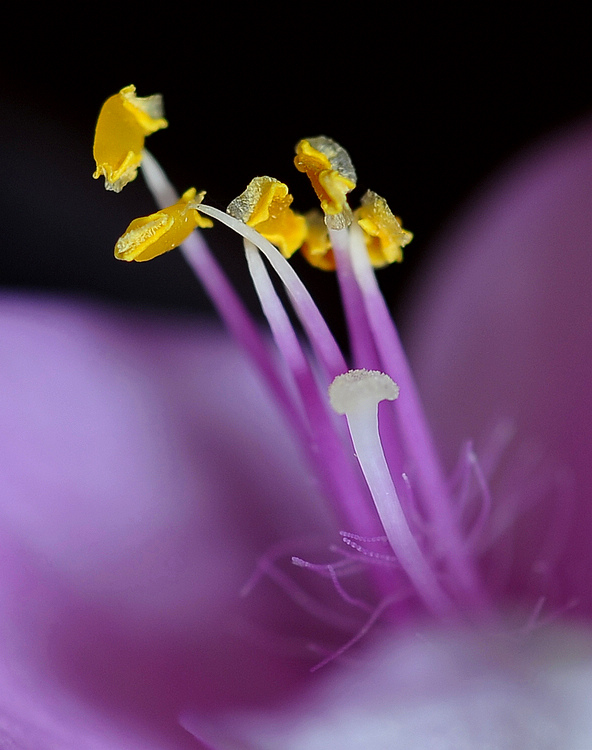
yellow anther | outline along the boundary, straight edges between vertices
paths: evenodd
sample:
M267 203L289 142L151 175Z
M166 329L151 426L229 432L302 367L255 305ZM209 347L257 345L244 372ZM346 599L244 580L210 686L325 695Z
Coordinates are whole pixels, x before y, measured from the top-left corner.
M97 122L93 152L97 168L92 176L96 179L104 175L106 189L118 192L129 182L135 179L142 158L145 136L168 126L167 121L163 117L162 98L159 94L140 98L135 95L135 86L131 85L122 89L119 93L112 96L104 103Z
M351 224L351 211L348 205L346 196L356 185L356 174L348 153L336 142L324 136L320 136L306 140L301 140L296 147L295 165L298 170L307 174L320 201L322 210L325 214L327 226L332 229L343 229Z
M356 210L355 217L363 230L369 257L372 264L375 268L380 268L395 262L401 262L403 258L402 248L406 246L413 238L413 234L402 228L399 218L393 215L385 199L368 190L362 199L360 208Z
M311 265L323 270L331 271L335 270L335 261L333 252L330 241L328 230L321 213L317 208L305 214L308 233L306 239L300 251Z
M177 247L183 242L196 227L206 228L213 225L209 219L200 215L197 210L205 195L203 191L196 195L195 187L187 190L176 204L148 216L136 219L130 224L125 233L118 241L115 247L115 257L120 260L131 261L148 261Z
M303 217L293 212L290 206L293 200L285 184L271 177L264 176L254 178L249 184L243 193L232 201L226 211L232 216L257 229L259 233L277 247L285 257L289 257L300 248L306 236L306 221Z

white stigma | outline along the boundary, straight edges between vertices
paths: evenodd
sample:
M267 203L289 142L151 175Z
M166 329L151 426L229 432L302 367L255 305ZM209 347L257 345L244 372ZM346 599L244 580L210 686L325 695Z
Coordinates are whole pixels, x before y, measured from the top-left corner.
M399 388L389 376L380 371L351 370L335 378L329 388L330 404L336 412L346 416L355 452L388 540L400 564L428 608L440 615L450 614L453 605L438 580L436 573L424 555L406 519L384 455L378 428L378 404L383 400L395 400L399 394Z
M329 397L332 408L339 414L343 415L358 408L362 408L376 406L382 400L394 400L398 398L399 392L399 386L387 375L379 371L369 371L364 369L350 371L344 374L337 376L329 387Z

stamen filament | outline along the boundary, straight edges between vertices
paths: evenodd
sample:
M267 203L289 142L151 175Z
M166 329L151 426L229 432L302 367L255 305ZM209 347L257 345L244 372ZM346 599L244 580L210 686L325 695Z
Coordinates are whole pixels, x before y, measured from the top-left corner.
M302 417L295 407L290 397L265 344L255 324L207 245L200 231L193 231L180 247L187 262L204 287L223 321L238 343L247 352L282 407L291 423L301 438L308 433ZM177 193L157 161L148 151L144 150L141 171L157 205L162 209L178 200Z
M379 370L383 367L374 343L372 331L369 324L361 291L354 273L349 246L349 230L329 230L329 234L334 256L342 303L345 314L349 337L351 342L354 367ZM396 425L394 412L388 410L382 415L381 432L383 445L389 458L390 469L398 475L403 471L403 458L401 452L401 443Z
M354 367L359 368L375 369L380 366L376 350L368 323L361 294L354 274L349 251L349 234L347 229L335 230L329 228L329 234L335 260L337 276L351 345L351 354Z
M467 547L452 511L449 493L410 367L401 342L379 287L368 257L362 231L354 221L350 229L352 264L363 298L370 327L385 372L394 374L405 396L398 405L397 413L401 426L401 434L409 460L416 472L416 481L427 503L431 524L437 537L442 544L442 551L456 583L482 608L486 606L486 597L477 575Z
M287 314L272 284L258 250L250 241L245 239L244 244L245 254L249 271L264 314L269 324L274 339L286 363L301 396L311 390L308 380L309 372L309 366Z
M306 444L309 449L309 455L328 487L330 497L335 497L337 501L335 509L343 521L369 533L376 531L377 521L365 494L360 486L360 480L346 453L346 449L336 432L332 414L321 397L310 366L282 303L274 288L262 258L254 244L245 239L244 243L247 262L256 292L278 348L288 366L306 415L308 430L308 437Z
M479 489L479 494L481 501L478 515L474 522L471 530L467 537L467 544L473 549L476 545L483 537L487 522L489 520L493 503L490 490L485 476L483 472L477 456L470 444L467 453L467 461L469 465L469 470L476 478Z
M306 287L288 262L274 246L251 227L218 209L202 204L199 211L223 223L254 244L266 257L286 288L298 317L330 381L348 369L344 358L334 338Z

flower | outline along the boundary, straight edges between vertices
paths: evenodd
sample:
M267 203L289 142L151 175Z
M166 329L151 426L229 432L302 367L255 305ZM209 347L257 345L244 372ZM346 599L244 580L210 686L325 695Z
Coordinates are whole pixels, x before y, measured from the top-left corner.
M570 525L556 547L521 545L535 522L554 531L564 522L568 496L540 467L572 473L573 509L582 512L591 486L585 447L591 443L584 403L586 378L572 378L559 410L541 418L540 410L549 406L529 373L501 405L499 376L518 379L533 353L519 336L508 363L498 364L514 334L501 326L485 371L464 380L464 371L446 363L466 336L455 315L470 294L481 302L470 312L477 330L505 320L516 323L518 308L525 338L548 305L547 295L526 296L512 269L539 274L564 294L575 278L567 274L557 279L554 266L540 269L550 235L540 200L512 222L508 216L540 189L556 207L582 194L581 176L592 168L588 139L578 134L556 148L561 156L532 174L527 164L478 209L480 225L497 229L496 248L514 238L520 228L541 228L533 264L515 253L506 259L507 277L517 284L495 308L481 276L457 274L422 298L423 314L435 323L430 331L418 329L413 350L440 442L459 444L473 433L480 443L461 451L450 497L465 502L428 505L430 481L416 460L432 460L431 445L416 451L405 397L413 383L399 358L397 380L400 393L391 405L380 405L380 436L391 468L367 466L358 438L377 456L374 409L360 403L398 395L373 362L395 356L374 338L370 346L366 333L385 319L361 250L366 246L354 223L351 229L329 227L338 269L349 249L341 232L350 232L357 245L353 263L339 277L352 329L355 372L347 376L346 411L361 470L347 447L346 420L328 411L328 394L315 386L323 365L333 375L343 368L331 339L286 261L263 241L252 226L201 204L201 213L237 229L275 338L288 364L279 371L210 257L190 234L187 253L255 367L218 331L56 302L5 298L1 313L3 398L1 400L5 468L0 472L3 500L1 733L21 747L245 747L311 750L334 745L349 747L536 747L546 742L582 748L589 728L590 639L587 630L536 627L545 618L581 613L589 618L589 575L565 543L575 532ZM571 357L556 364L555 353L579 351L585 363L590 347L571 340L575 310L589 335L590 311L585 281L590 259L571 241L570 268L582 285L561 316L555 312L534 348L556 378ZM285 322L257 247L267 254L300 312L318 359L318 370L309 373L306 358ZM509 415L524 425L510 443L496 419ZM369 497L391 493L382 530ZM169 188L148 155L142 167L164 194ZM384 624L364 639L360 651L343 651L382 615ZM259 559L259 575L248 598L236 595ZM576 552L591 532L585 514L575 533ZM484 262L479 237L466 247L476 265ZM570 226L573 237L588 236L576 209ZM525 610L517 625L505 619L517 602ZM577 444L560 442L579 418ZM307 670L321 661L344 655L312 675ZM465 367L476 344L470 336ZM306 644L320 650L306 658Z

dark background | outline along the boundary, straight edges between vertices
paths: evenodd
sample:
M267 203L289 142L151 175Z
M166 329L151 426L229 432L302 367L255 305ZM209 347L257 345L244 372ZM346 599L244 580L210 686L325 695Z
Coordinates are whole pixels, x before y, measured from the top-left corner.
M0 100L0 153L2 242L0 280L2 287L65 293L128 304L203 312L210 307L177 252L143 265L115 262L111 248L132 218L155 210L140 178L118 195L104 192L101 182L93 180L92 142L95 120L103 100L123 86L134 82L140 95L162 92L170 128L152 136L148 144L181 192L191 185L208 191L208 201L222 208L257 174L269 174L289 182L298 210L308 210L315 200L306 180L292 166L293 146L300 137L327 133L347 148L357 168L360 192L369 187L385 197L415 235L403 266L381 272L381 281L394 308L409 278L418 274L441 226L452 218L467 196L504 161L539 138L591 111L589 26L567 2L543 13L539 6L518 4L508 11L499 4L362 3L347 12L342 6L243 5L237 13L224 5L162 5L155 13L133 5L85 8L77 15L54 6L4 30ZM252 304L238 241L225 230L213 230L211 245ZM325 310L333 304L331 275L305 270L309 284L323 291Z

